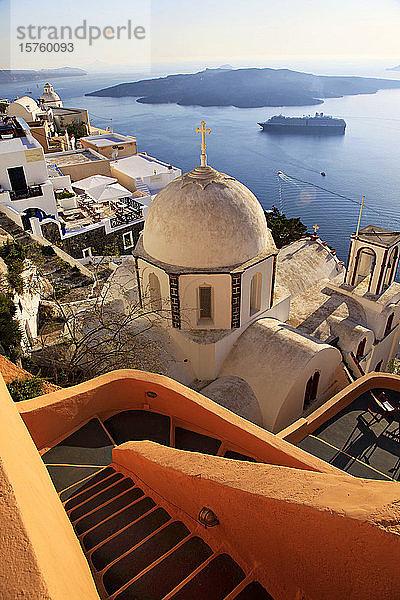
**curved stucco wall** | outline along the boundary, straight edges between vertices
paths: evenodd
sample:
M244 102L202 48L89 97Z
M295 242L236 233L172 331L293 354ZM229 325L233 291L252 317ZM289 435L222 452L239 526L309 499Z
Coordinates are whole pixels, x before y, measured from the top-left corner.
M338 473L336 468L296 447L286 444L270 433L241 418L191 389L165 376L134 370L119 370L100 376L90 381L37 398L18 403L18 409L37 447L41 450L50 447L96 415L105 418L123 410L141 410L149 401L146 391L156 392L157 397L151 400L151 410L172 416L178 422L193 424L196 429L214 437L223 438L231 449L253 456L261 461L296 468Z
M253 391L247 382L238 377L232 376L226 376L217 379L200 391L205 396L236 414L258 425L262 425L262 415L258 401Z
M344 319L340 320L336 318L332 318L331 323L331 333L339 338L338 345L344 353L348 353L352 352L356 354L359 345L362 340L366 339L364 354L366 354L370 351L375 340L374 332L367 328L361 325L359 325L350 319Z
M295 329L275 319L265 318L257 321L244 332L234 346L224 363L219 376L234 375L242 378L250 385L258 400L263 418L263 426L271 431L278 431L300 416L303 409L304 396L307 381L316 371L320 372L318 396L322 395L334 382L334 378L341 361L340 352L334 348L300 333Z
M113 450L113 461L128 474L132 474L187 516L196 519L203 506L210 507L219 519L219 525L205 531L212 546L220 548L224 543L229 546L232 557L248 572L265 587L275 600L367 600L393 600L398 597L400 578L398 559L400 549L398 493L397 482L370 481L348 476L344 473L322 474L264 464L256 464L185 452L148 442L128 442Z
M0 597L4 600L14 600L21 598L47 600L70 600L74 599L99 600L94 582L78 541L44 465L28 431L18 413L17 406L11 399L0 376L0 526L1 530L0 561Z
M147 213L143 235L143 245L146 252L155 259L171 265L193 268L217 268L241 264L265 251L276 252L276 248L266 222L263 210L258 200L248 188L239 182L227 176L221 181L222 175L211 169L214 173L217 181L199 178L195 181L189 179L179 178L173 181L162 189L153 201Z

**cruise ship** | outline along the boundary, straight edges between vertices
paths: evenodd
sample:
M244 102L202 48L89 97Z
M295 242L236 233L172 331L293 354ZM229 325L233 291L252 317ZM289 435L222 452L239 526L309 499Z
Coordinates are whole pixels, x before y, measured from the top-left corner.
M258 123L263 130L273 132L273 131L280 132L290 131L303 133L344 134L346 127L346 122L342 119L336 118L316 112L315 116L289 117L282 115L274 116L263 122Z

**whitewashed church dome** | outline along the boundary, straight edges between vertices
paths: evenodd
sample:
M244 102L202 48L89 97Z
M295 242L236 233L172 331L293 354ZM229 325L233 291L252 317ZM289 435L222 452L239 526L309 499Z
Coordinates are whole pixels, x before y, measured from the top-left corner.
M153 201L146 216L143 238L143 244L145 252L155 259L167 264L198 269L212 269L242 264L261 254L272 254L277 252L271 233L268 228L263 210L255 195L245 186L234 178L219 172L207 165L198 167L171 182L159 192Z

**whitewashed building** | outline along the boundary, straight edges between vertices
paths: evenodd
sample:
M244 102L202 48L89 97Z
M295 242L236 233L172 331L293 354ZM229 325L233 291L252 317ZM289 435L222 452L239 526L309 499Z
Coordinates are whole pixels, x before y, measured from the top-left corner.
M46 216L54 219L57 215L57 211L53 187L48 174L42 146L33 138L27 125L23 119L17 118L5 118L0 123L0 209L10 218L22 228L29 228L29 218L34 217L41 219Z
M114 160L110 163L112 175L117 178L120 183L132 191L137 190L141 191L147 194L156 194L169 183L182 175L181 169L144 153L139 153L131 156Z
M400 286L394 280L399 257L400 234L369 227L362 230L352 241L347 277L344 266L326 245L314 234L277 251L260 204L250 190L232 177L218 172L206 164L204 149L201 165L170 183L154 198L147 215L144 230L134 252L143 307L158 312L165 311L169 316L163 320L164 337L165 372L245 417L274 432L279 431L329 398L365 372L384 369L399 349ZM369 247L376 257L365 264L358 256Z

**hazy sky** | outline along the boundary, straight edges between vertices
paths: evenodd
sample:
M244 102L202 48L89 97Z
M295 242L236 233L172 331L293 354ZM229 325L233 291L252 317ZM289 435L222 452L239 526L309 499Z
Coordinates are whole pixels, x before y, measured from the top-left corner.
M383 57L400 58L400 1L392 0L250 0L246 1L224 0L204 0L197 2L181 2L174 0L153 0L153 56L155 60L173 60L177 57L186 55L188 59L218 57L224 60L230 57L240 59L263 59L269 57L289 58L293 56L308 58L322 57L333 58ZM157 15L158 10L162 16L161 20Z
M174 62L208 62L255 63L266 64L270 61L298 59L353 60L384 59L400 63L400 0L241 0L198 0L194 1L176 0L119 0L115 3L111 0L67 0L63 3L44 0L0 0L0 23L9 29L8 45L11 49L11 66L15 68L69 65L84 66L96 60L119 64ZM123 25L130 18L133 25L144 25L148 32L147 41L137 42L125 40L99 40L90 45L85 41L78 41L74 52L62 55L54 53L32 54L21 52L16 34L16 26L32 24L77 26L84 20L93 25ZM1 49L1 67L7 68L6 46ZM7 45L7 39L2 34L2 39ZM7 19L7 6L11 17Z

